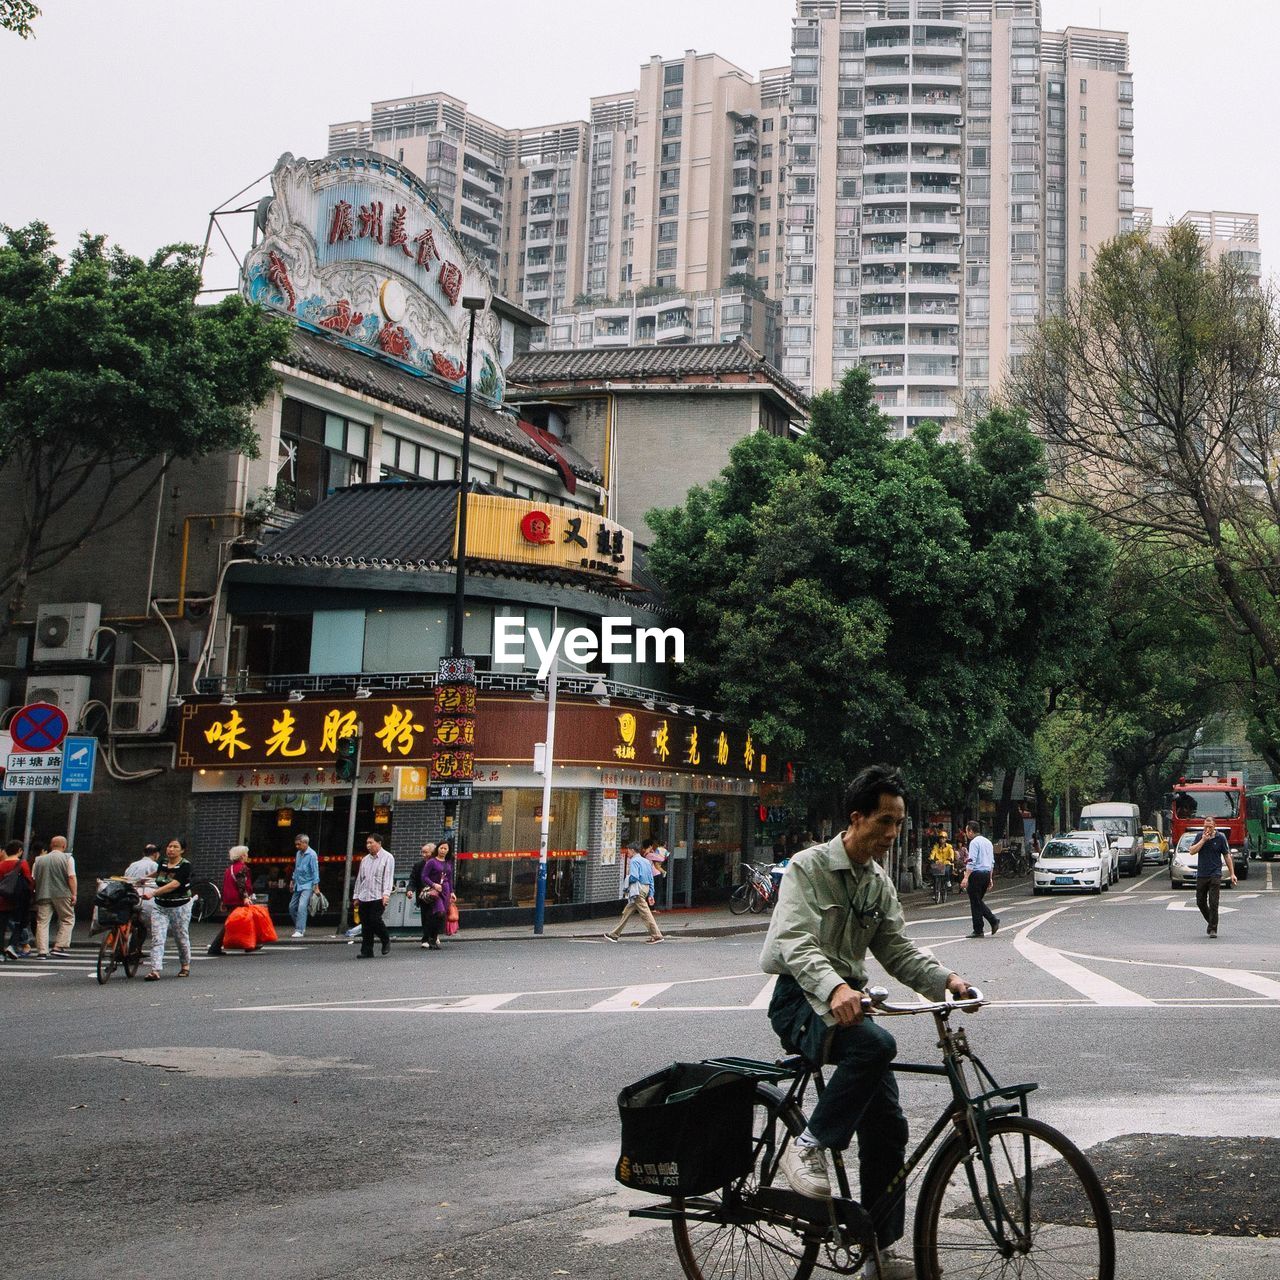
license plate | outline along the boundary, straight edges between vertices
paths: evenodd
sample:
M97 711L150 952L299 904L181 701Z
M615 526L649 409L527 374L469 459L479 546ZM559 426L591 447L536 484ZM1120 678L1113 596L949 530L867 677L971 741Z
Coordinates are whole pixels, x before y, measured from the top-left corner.
M1058 876L1053 879L1053 884L1065 885L1069 885L1075 882L1073 877L1065 876Z

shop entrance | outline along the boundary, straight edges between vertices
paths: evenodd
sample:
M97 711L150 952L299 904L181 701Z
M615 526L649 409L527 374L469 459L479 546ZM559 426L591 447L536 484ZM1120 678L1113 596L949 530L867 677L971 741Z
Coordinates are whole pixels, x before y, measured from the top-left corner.
M274 917L287 915L290 895L289 884L295 857L294 841L298 834L307 834L320 862L321 890L330 903L330 913L322 919L338 919L343 895L347 834L350 811L349 791L281 795L267 794L253 797L247 842L256 890L266 896L268 908ZM369 790L361 790L357 797L356 820L356 859L363 854L365 836L377 833L389 847L393 843L390 805L374 802L384 798Z
M650 792L623 792L620 797L619 814L620 849L632 845L639 851L647 840L652 839L667 850L668 856L660 874L655 867L655 902L659 908L669 908L674 905L690 905L690 890L685 798L678 794ZM625 877L625 862L619 869Z

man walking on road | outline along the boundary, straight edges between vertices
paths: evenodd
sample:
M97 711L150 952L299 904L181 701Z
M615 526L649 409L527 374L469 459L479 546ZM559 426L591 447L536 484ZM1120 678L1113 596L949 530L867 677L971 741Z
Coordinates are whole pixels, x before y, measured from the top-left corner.
M304 937L312 893L319 884L318 856L310 847L309 836L300 833L295 839L295 867L290 886L292 891L289 910L294 926L293 938L299 939Z
M381 954L385 956L390 950L390 936L382 918L392 892L394 877L394 856L383 848L380 835L369 835L366 841L366 855L361 861L353 893L354 898L358 905L362 934L361 950L357 954L358 958L372 958L375 935L381 942Z
M983 938L983 919L991 926L992 937L997 933L1000 922L983 900L990 886L994 870L994 849L991 841L980 833L977 822L971 821L965 825L969 837L968 848L969 862L960 887L967 890L970 902L973 931L969 937Z
M619 936L633 915L638 915L648 930L650 944L663 942L664 938L654 919L649 905L654 891L654 876L652 863L640 852L631 847L628 865L627 900L620 919L613 930L604 934L606 941L619 942Z
M895 1038L865 1015L862 1002L867 980L865 961L867 950L900 982L936 1001L948 991L963 996L971 991L966 981L920 951L905 935L903 911L891 882L879 862L899 835L905 819L905 787L900 774L884 765L863 769L849 786L845 804L849 826L830 841L798 852L789 863L761 956L762 970L779 975L769 1007L770 1023L788 1051L801 1051L810 1061L836 1064L804 1131L785 1146L778 1166L792 1188L801 1195L818 1198L832 1196L824 1155L826 1148L845 1150L857 1133L862 1204L870 1204L885 1193L904 1160L909 1128L899 1105L897 1083L890 1066L896 1054ZM892 1209L877 1227L882 1280L908 1280L916 1275L910 1259L889 1248L904 1235L905 1182Z
M1197 854L1196 904L1207 925L1207 936L1217 938L1220 892L1223 875L1222 869L1224 858L1231 885L1238 883L1232 856L1226 837L1217 831L1215 819L1207 816L1200 839L1191 845L1188 853Z
M74 923L74 909L78 888L74 859L68 851L66 837L56 835L50 842L50 850L37 858L32 868L35 885L36 925L36 949L40 958L47 958L50 954L62 956L70 954L70 944ZM58 926L52 949L49 944L50 922L56 912Z

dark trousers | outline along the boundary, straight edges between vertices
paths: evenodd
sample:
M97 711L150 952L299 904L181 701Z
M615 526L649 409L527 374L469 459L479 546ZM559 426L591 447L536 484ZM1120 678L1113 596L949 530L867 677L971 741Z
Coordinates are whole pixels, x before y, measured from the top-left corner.
M372 956L375 936L385 945L390 944L390 935L383 921L384 905L380 898L370 902L360 901L359 908L362 933L361 951L366 957Z
M994 928L998 920L983 900L990 886L992 873L985 871L970 871L967 890L970 902L973 932L980 935L983 933L983 919Z
M770 1021L788 1048L797 1049L812 1061L835 1065L809 1119L809 1130L821 1145L843 1151L858 1137L860 1203L869 1208L883 1195L904 1161L908 1137L908 1125L900 1107L897 1083L890 1066L897 1052L894 1037L870 1019L849 1027L826 1028L790 975L778 978L770 1008ZM905 1224L905 1186L876 1222L877 1241L884 1248L902 1237Z
M1216 933L1218 926L1219 904L1222 876L1199 878L1196 884L1196 900L1197 906L1209 929Z
M16 950L23 944L29 908L15 909L0 912L0 951L6 944L6 936L8 940L7 945L11 946Z
M433 944L437 943L445 919L444 912L438 913L430 909L429 904L423 904L422 909L422 941Z

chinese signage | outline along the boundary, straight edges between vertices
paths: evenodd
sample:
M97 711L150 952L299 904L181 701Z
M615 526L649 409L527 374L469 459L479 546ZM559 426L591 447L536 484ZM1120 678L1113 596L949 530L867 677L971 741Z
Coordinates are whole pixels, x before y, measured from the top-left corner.
M265 236L245 260L242 288L247 299L289 314L301 323L459 391L465 387L468 320L462 297L491 297L486 269L462 245L434 200L405 167L374 153L357 153L315 162L283 155L272 176L273 197L267 213ZM497 318L488 309L476 318L473 394L491 404L501 402L503 391Z
M471 785L474 774L477 694L474 659L448 657L440 660L434 692L435 721L431 770L430 793L432 799L455 800L471 798Z
M4 780L4 790L9 791L59 790L65 754L60 750L43 751L30 753L14 750L10 753Z
M631 532L593 513L527 500L490 495L471 494L468 498L467 554L470 558L578 570L629 581L632 570L633 541Z

